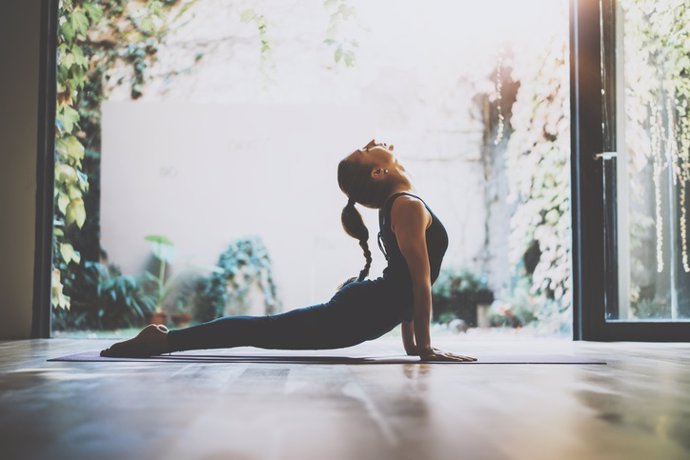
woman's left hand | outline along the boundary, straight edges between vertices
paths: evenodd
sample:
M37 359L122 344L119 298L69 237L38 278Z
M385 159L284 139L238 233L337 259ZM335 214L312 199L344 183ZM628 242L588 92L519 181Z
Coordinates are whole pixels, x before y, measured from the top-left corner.
M422 361L440 361L471 362L476 362L478 358L474 358L474 357L447 352L432 347L430 350L426 350L420 353L419 355Z

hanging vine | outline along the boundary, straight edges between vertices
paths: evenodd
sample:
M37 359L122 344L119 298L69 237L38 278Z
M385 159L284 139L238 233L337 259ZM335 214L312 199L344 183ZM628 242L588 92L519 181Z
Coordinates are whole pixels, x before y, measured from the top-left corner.
M563 332L570 327L571 304L570 287L570 239L570 134L567 44L554 39L532 74L522 76L520 89L512 109L511 124L513 131L507 145L507 163L510 192L509 200L517 205L511 220L510 261L517 269L514 290L525 284L529 286L528 298L534 299L534 315L540 320L540 328Z
M654 194L654 213L656 270L659 274L665 270L664 255L664 225L662 176L669 171L678 197L671 197L672 201L678 200L678 223L670 221L669 225L676 226L679 234L682 270L690 272L688 251L687 210L687 190L690 180L690 31L687 25L690 20L690 7L686 0L621 0L620 5L624 15L626 111L626 151L632 179L651 163ZM630 208L634 219L645 217L636 204ZM642 203L641 191L632 189L634 202ZM640 245L639 241L633 241L633 245Z
M347 67L354 67L356 63L355 49L359 47L358 41L350 37L346 36L343 32L344 26L350 21L354 20L356 16L356 11L354 7L348 4L348 0L325 0L323 6L330 15L326 35L325 44L333 49L333 57L336 65L343 63Z
M57 89L55 157L55 208L51 302L55 308L70 309L71 301L68 291L83 266L82 250L86 240L98 240L84 238L83 230L91 224L91 233L98 233L97 200L91 200L92 208L88 205L93 183L98 181L98 161L100 157L101 136L100 129L101 116L100 103L108 97L110 88L128 81L132 99L141 97L148 67L155 58L157 47L168 31L167 13L181 0L160 0L138 1L116 0L105 2L94 0L61 0L59 7L57 46ZM126 72L115 81L110 81L116 71L124 68ZM91 171L85 165L90 161L97 164ZM97 259L98 249L91 250L91 257Z

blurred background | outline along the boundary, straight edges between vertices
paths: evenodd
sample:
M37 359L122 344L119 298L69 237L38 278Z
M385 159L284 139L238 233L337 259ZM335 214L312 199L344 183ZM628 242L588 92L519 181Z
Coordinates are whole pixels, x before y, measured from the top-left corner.
M53 325L56 335L121 335L152 320L180 326L226 314L266 314L327 301L342 281L357 274L364 262L358 243L342 231L339 214L347 200L336 184L337 161L373 138L394 144L397 155L411 175L418 193L442 220L451 239L442 274L434 286L434 319L438 328L451 332L496 328L569 338L571 327L570 274L568 1L550 0L459 2L455 1L229 0L96 2L62 0L59 34L55 245L53 281ZM370 277L378 277L386 261L376 248L377 212L360 207L370 230L374 260Z

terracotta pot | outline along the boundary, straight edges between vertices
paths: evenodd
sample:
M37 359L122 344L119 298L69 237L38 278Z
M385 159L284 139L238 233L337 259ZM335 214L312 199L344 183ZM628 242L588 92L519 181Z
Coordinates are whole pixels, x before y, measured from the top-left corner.
M167 321L167 314L164 312L152 312L150 313L146 313L145 317L148 324L160 324L165 325Z
M192 318L192 317L191 313L173 313L171 316L172 321L176 327L183 327L187 325L191 322Z

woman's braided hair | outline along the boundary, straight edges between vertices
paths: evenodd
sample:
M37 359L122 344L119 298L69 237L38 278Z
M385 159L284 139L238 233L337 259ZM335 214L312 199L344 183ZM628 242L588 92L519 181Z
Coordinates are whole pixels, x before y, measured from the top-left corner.
M365 265L357 277L353 277L344 282L339 288L355 281L362 281L368 276L372 260L372 255L368 245L369 232L354 204L359 203L371 207L381 207L387 195L384 184L376 183L370 178L371 165L362 162L343 159L338 166L338 182L341 189L349 198L347 204L343 209L341 215L341 222L346 234L358 240L365 258Z

